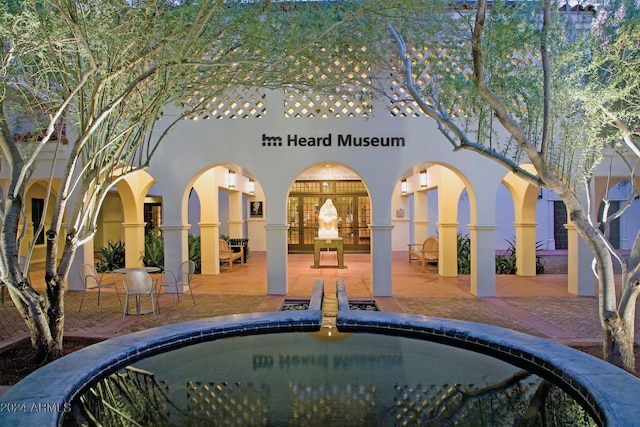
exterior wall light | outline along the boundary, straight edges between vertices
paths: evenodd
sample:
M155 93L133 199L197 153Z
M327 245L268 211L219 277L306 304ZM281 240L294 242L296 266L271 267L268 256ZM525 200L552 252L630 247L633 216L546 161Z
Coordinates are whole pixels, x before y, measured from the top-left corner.
M426 170L422 170L421 172L420 170L420 185L422 189L427 188L427 172Z
M408 186L406 178L401 181L401 193L404 194L402 195L407 194L408 190Z
M235 171L229 171L228 176L228 188L230 189L234 189L236 184L236 182Z
M252 179L250 179L248 185L248 192L250 195L254 195L255 193L255 181Z

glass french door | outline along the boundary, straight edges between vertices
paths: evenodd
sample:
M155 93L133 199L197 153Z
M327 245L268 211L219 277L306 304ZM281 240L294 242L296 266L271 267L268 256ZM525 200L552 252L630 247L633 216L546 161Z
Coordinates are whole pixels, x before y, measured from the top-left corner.
M345 185L345 181L325 181L315 183L306 181L303 186L294 184L288 200L287 212L289 228L288 241L289 252L313 252L314 240L318 234L318 216L320 208L327 199L331 198L338 213L338 233L343 239L345 252L370 252L370 232L368 228L371 212L368 194L354 194L354 190L365 190L363 185ZM352 194L339 194L342 192L349 192ZM308 194L295 194L304 192Z

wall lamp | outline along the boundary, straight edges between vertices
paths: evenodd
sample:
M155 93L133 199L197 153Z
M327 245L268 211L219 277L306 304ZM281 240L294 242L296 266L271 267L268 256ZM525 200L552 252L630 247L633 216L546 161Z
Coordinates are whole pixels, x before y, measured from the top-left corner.
M250 195L254 195L255 193L255 181L252 179L250 179L248 183L248 192Z
M422 189L427 188L427 172L426 170L422 170L421 172L420 170L420 185Z
M230 189L234 189L236 184L236 180L235 171L229 171L228 176L228 188Z
M402 195L407 194L408 190L408 186L406 178L401 181L401 193L404 194Z

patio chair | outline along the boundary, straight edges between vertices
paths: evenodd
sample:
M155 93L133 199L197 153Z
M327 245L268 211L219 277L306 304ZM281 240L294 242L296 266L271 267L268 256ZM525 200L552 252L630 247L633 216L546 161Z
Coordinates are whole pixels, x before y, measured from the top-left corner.
M233 252L226 241L222 239L219 239L219 257L220 263L227 263L229 267L229 271L232 271L233 263L236 260L243 260L243 254L242 250L239 252Z
M126 292L125 303L123 314L123 318L128 314L129 304L129 297L131 296L135 297L136 305L136 314L143 314L141 311L141 303L140 298L145 295L150 297L151 301L151 311L153 314L153 319L156 319L155 309L156 307L156 291L157 279L153 279L150 274L141 269L127 272L123 278L123 283Z
M106 272L99 275L98 274L95 267L90 264L82 264L79 269L80 276L84 285L84 289L80 306L79 311L81 311L86 292L89 290L96 289L98 290L98 304L102 312L102 289L115 288L120 305L122 307L122 302L120 298L114 272Z
M439 242L437 237L432 236L426 238L422 244L408 244L409 263L413 259L421 261L422 271L424 273L426 264L438 264L439 256Z
M171 271L165 271L163 275L163 279L161 282L161 290L163 286L166 294L168 292L168 288L174 287L174 310L176 309L179 298L179 292L186 292L186 288L190 292L194 307L196 304L195 299L192 291L191 284L192 279L195 272L195 263L190 260L187 261L183 262L175 273Z

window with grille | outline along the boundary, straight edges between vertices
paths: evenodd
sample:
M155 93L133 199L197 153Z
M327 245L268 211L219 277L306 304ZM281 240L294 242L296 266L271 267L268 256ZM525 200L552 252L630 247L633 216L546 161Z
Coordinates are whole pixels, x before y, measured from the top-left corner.
M32 198L31 212L34 234L35 244L41 245L45 243L44 238L44 232L41 232L35 235L37 233L42 221L44 209L44 199L38 198Z

